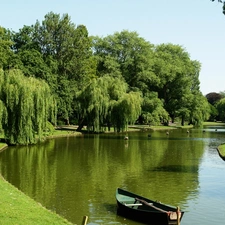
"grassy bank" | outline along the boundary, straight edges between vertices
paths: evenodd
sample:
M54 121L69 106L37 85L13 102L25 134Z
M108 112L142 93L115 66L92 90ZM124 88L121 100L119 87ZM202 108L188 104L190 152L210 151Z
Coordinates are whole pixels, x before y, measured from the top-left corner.
M48 210L20 191L15 187L9 183L0 175L0 225L51 225L72 225L72 223L61 217L55 213ZM51 138L59 136L80 135L80 133L76 132L59 131L59 130L51 134ZM7 147L7 144L3 143L0 143L0 151ZM82 222L82 217L81 220Z
M225 160L225 143L223 144L220 145L220 147L219 145L217 149L220 156L222 158Z
M72 224L58 215L52 212L41 206L41 205L30 198L13 186L6 181L0 176L0 224L9 225L47 225L51 224L54 225L70 225Z

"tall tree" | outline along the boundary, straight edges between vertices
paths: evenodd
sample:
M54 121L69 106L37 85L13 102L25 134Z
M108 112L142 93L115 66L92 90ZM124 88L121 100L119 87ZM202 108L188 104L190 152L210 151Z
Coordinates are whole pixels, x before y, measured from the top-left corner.
M125 80L128 84L130 89L137 89L137 88L141 91L148 91L148 87L149 83L154 83L159 81L156 75L152 72L153 58L153 45L146 41L142 38L135 32L131 32L124 30L125 31L115 33L104 38L94 38L94 54L98 56L98 72L101 74L105 72L108 73L108 71L114 72L118 75L122 75Z
M211 92L210 94L209 92L206 96L206 97L208 101L211 105L215 105L217 101L218 101L223 98L222 94L221 93Z
M159 98L163 100L164 104L164 107L169 114L173 121L178 116L184 119L189 117L191 108L189 107L191 103L192 95L195 93L199 93L199 79L200 63L196 61L191 60L188 53L179 45L167 44L162 44L155 47L155 58L154 71L157 75L160 81L157 86L153 85L151 88L159 93Z
M93 80L80 94L78 99L79 101L79 116L80 120L79 129L81 129L84 124L87 125L88 129L95 132L103 131L106 123L109 129L111 125L116 129L114 130L120 131L126 129L127 125L135 121L138 117L141 111L141 105L142 99L140 93L136 92L137 93L132 92L128 93L127 90L127 84L119 78L113 78L108 75Z
M219 120L224 122L225 120L225 98L220 99L218 102L216 102L215 106L218 112L218 118L217 116L218 120Z
M95 77L95 61L92 56L91 45L91 40L88 35L88 32L85 26L81 25L76 27L71 21L70 17L65 13L62 17L58 14L51 12L47 14L41 24L38 20L34 26L35 32L34 31L35 36L34 40L38 45L41 53L42 53L44 61L52 68L52 74L49 80L54 81L54 85L52 87L57 97L58 107L58 116L64 119L69 123L69 119L76 109L76 104L73 103L77 92L84 86L84 83L88 82L91 78Z
M169 116L167 111L164 109L163 102L158 98L158 94L155 92L150 92L146 94L145 94L142 106L142 112L139 118L139 122L142 123L152 125L158 125L162 122L167 121L169 120Z
M42 138L44 130L47 128L47 122L50 118L54 124L55 122L55 102L53 98L49 87L46 82L31 77L27 78L23 74L20 70L11 70L3 72L1 69L0 74L0 101L3 103L6 110L5 121L3 121L3 126L5 138L9 144L31 144L36 142L37 138Z
M13 65L12 64L11 62L13 57L13 53L11 49L11 47L13 43L11 40L10 35L10 31L0 26L0 69L4 69L9 68Z

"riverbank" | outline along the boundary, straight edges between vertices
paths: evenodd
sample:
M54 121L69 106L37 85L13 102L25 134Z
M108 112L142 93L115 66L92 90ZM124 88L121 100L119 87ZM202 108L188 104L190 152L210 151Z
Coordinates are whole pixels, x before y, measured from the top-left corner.
M225 143L224 143L219 146L217 148L218 153L221 158L225 161Z
M51 224L58 225L73 225L69 222L55 213L50 211L45 208L40 204L36 202L9 183L0 175L0 206L1 204L0 211L0 224L9 225L13 224L22 225L26 225L30 224L35 225L47 225Z
M71 225L73 224L62 217L55 213L49 210L44 207L39 203L35 201L23 193L15 187L6 181L0 174L0 224L9 225L13 224L20 225L47 225L51 224L58 225ZM46 138L53 138L67 136L72 136L81 135L81 133L72 131L68 132L69 131L63 131L57 130ZM9 146L5 143L0 143L0 152L6 149ZM81 216L81 222L82 220L82 214Z

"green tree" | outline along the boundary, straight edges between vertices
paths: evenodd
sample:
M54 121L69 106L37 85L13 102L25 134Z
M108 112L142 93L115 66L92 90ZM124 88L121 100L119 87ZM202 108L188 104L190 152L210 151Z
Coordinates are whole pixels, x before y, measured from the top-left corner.
M130 93L125 93L114 105L112 111L112 123L114 127L114 129L118 132L123 131L127 131L128 126L129 124L133 124L138 118L141 113L141 108L142 100L141 93L139 92L128 92Z
M189 107L190 107L189 123L193 124L194 126L198 127L202 126L202 124L203 122L208 120L210 116L210 112L211 112L210 106L206 98L199 92L195 92L194 94L193 92L191 103Z
M170 120L169 119L169 116L167 111L165 110L163 106L163 102L158 98L158 94L155 92L151 92L147 94L146 94L143 99L142 110L141 116L139 118L139 122L142 123L152 125L159 125L161 122Z
M86 27L82 25L76 27L71 21L70 17L66 13L62 17L58 14L51 12L47 14L42 22L37 21L33 26L25 26L16 33L13 34L14 45L13 46L14 50L21 62L20 68L26 76L32 76L44 79L49 85L57 101L58 107L58 118L65 120L69 123L70 116L72 116L76 110L76 104L74 100L77 92L83 88L84 84L88 82L91 78L95 77L96 65L91 49L91 40L88 36L88 33Z
M110 126L112 126L118 131L126 129L127 125L137 120L139 113L140 115L141 103L142 100L139 92L134 93L134 92L127 93L127 84L122 80L118 78L113 78L108 75L92 80L86 88L82 90L78 97L79 103L79 115L80 121L78 130L82 129L83 125L87 125L88 130L95 132L101 131L105 128L106 124L110 130Z
M163 100L165 110L168 112L173 122L176 117L180 117L183 125L185 119L188 119L192 112L190 112L194 109L189 106L193 104L193 94L200 93L199 88L199 79L200 63L196 61L191 60L188 53L179 45L167 44L162 44L155 47L155 63L153 68L155 73L161 81L156 85L152 84L151 89L158 92L159 98Z
M97 37L93 39L93 47L94 53L97 57L98 61L98 74L102 75L106 74L110 74L115 77L115 76L120 77L121 74L124 79L128 83L130 90L138 89L143 92L148 92L148 88L149 84L156 83L159 81L156 75L152 72L153 58L153 45L146 41L142 38L135 32L131 32L124 30L125 31L115 33L104 38Z
M10 31L0 26L0 69L10 68L12 66L11 61L12 61L13 53L11 49L11 47L13 43L10 38Z
M43 133L46 129L49 118L55 124L55 112L56 114L55 102L53 98L49 87L46 82L31 77L27 78L23 74L20 70L11 70L3 72L1 69L0 76L0 100L3 104L6 112L5 114L5 118L3 122L3 126L5 138L9 144L31 144L36 142L38 137L40 140L43 136Z
M225 98L220 99L218 102L216 102L215 106L218 112L218 118L217 116L218 120L219 120L224 122L225 120Z

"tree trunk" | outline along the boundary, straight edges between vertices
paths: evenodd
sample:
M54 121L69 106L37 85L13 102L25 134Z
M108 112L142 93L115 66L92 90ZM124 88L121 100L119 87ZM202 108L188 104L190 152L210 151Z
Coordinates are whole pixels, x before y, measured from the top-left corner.
M79 133L81 131L84 125L84 119L81 119L79 122L79 124L77 130Z
M184 126L184 117L182 115L181 126Z

